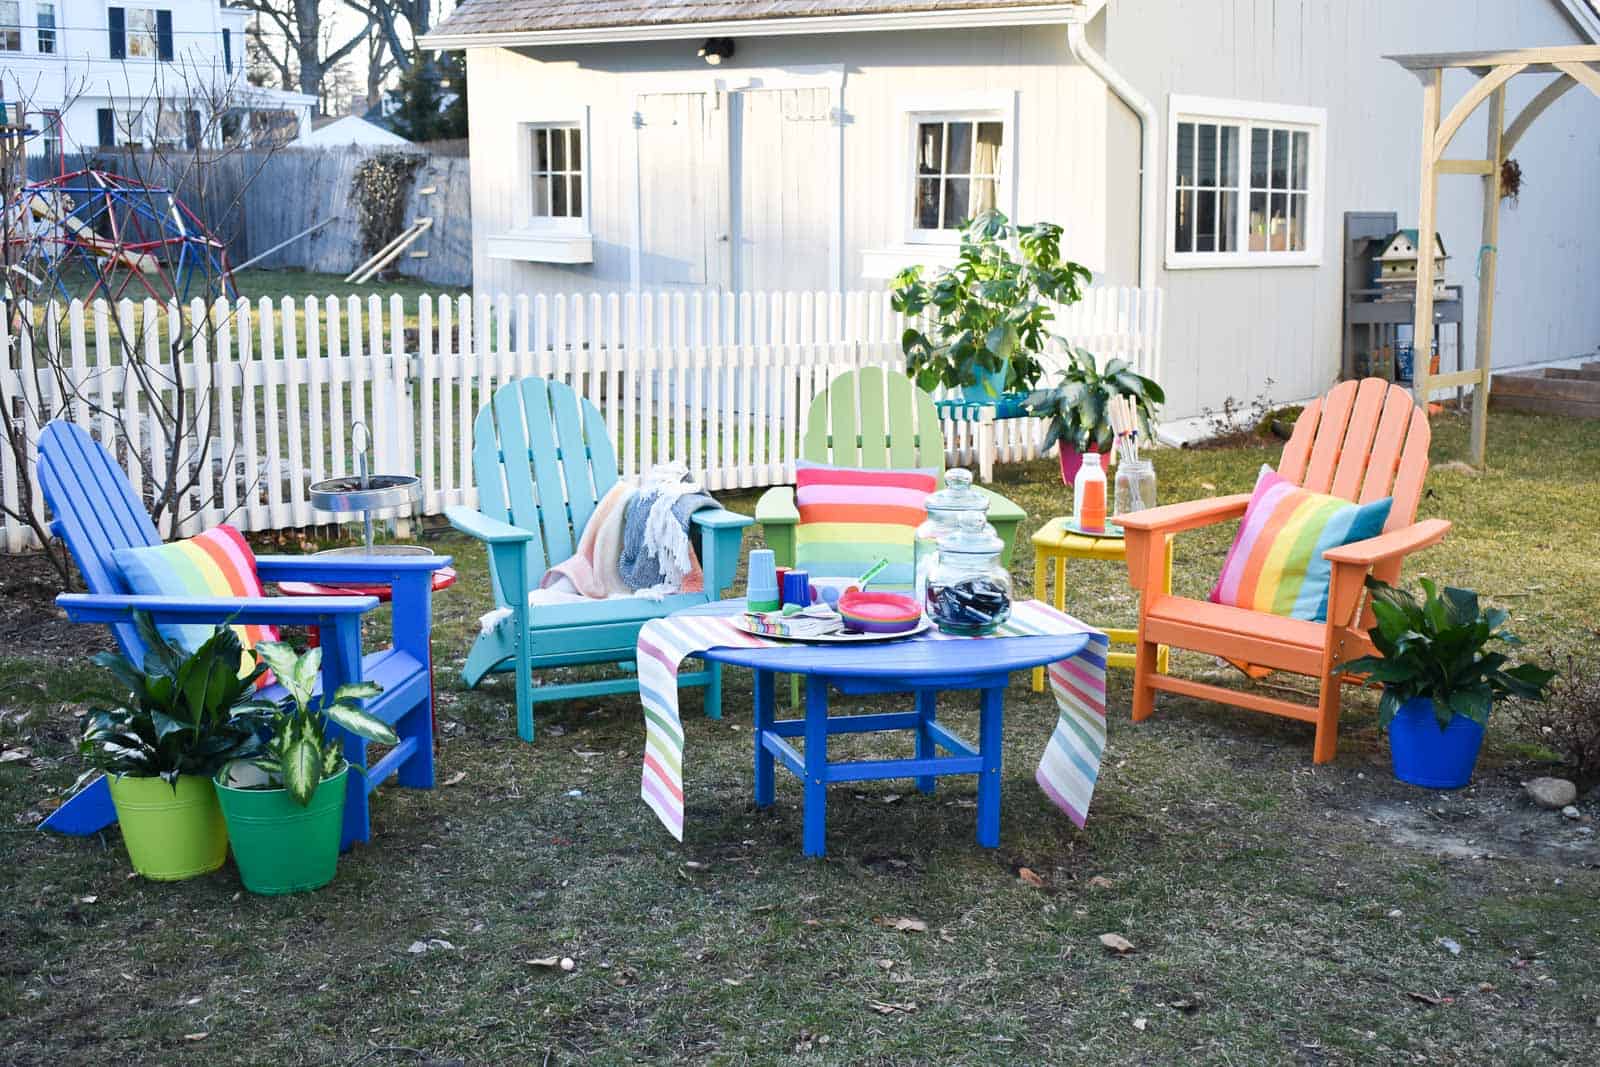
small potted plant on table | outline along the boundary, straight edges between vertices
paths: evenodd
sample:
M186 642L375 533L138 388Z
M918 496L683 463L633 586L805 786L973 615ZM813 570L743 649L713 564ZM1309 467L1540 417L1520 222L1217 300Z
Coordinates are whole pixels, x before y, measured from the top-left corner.
M1029 413L1049 420L1041 447L1045 449L1056 443L1063 481L1070 488L1086 452L1108 453L1114 439L1110 410L1113 397L1126 396L1132 401L1140 432L1148 441L1159 405L1165 401L1164 392L1156 382L1137 373L1124 359L1112 358L1101 369L1095 356L1079 346L1068 350L1066 363L1056 387L1031 391L1025 404Z
M1509 613L1499 608L1482 609L1475 592L1447 587L1440 591L1433 581L1422 578L1423 599L1369 577L1375 626L1368 633L1378 652L1343 664L1341 669L1381 682L1380 723L1389 733L1393 770L1401 781L1432 788L1459 788L1470 782L1489 717L1494 702L1508 696L1541 701L1554 672L1530 663L1513 665L1503 652L1487 650L1491 643L1517 647L1522 642L1504 627Z
M264 642L255 649L289 693L288 703L271 707L270 736L259 754L227 764L217 774L216 785L242 881L247 889L258 894L279 894L319 888L334 878L340 846L348 775L365 769L347 762L337 741L328 737L329 722L376 743L395 744L399 739L388 725L357 707L353 702L379 694L381 687L371 682L345 685L313 707L313 696L321 665L321 648L299 654L282 642Z
M264 668L245 658L238 638L231 628L219 628L191 655L169 642L144 613L135 615L135 625L148 650L142 669L116 653L104 652L93 658L129 687L131 700L116 708L90 710L79 750L109 777L110 792L132 865L142 876L157 880L181 880L218 869L226 859L228 837L211 778L226 762L256 753L261 745L248 701Z
M1049 340L1048 323L1054 318L1052 304L1065 306L1079 301L1092 276L1086 267L1060 257L1061 226L1051 223L1015 225L1000 211L990 210L969 221L963 230L957 262L925 281L921 265L903 270L892 282L891 306L911 320L901 339L909 373L922 389L959 388L968 402L1001 404L1006 393L1027 393L1043 373L1038 359ZM925 331L917 320L926 314L930 320Z

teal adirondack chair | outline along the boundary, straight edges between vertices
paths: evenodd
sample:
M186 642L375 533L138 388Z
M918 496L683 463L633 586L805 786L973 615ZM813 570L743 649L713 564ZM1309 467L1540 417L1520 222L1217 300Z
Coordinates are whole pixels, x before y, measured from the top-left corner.
M840 376L811 402L799 454L808 461L864 469L932 468L938 471L941 486L944 466L944 441L934 400L904 375L873 366ZM795 531L799 518L792 486L770 488L758 501L755 518L780 567L794 565ZM1009 566L1017 530L1026 513L1008 499L983 488L990 499L988 519L1005 542L1003 561Z
M602 663L633 664L638 633L645 621L717 599L734 581L747 516L710 508L692 515L692 533L705 577L705 592L670 595L659 601L641 598L529 607L528 595L550 567L571 557L598 502L619 479L615 450L600 412L564 383L529 377L502 385L478 414L474 425L473 466L480 497L478 510L454 505L445 512L454 527L486 543L496 604L511 613L475 641L462 674L465 684L473 688L490 672L515 671L518 734L530 743L534 739L533 704L638 690L636 676L534 687L532 671L551 667ZM680 684L704 686L706 714L720 718L720 668L713 664L703 671L680 675Z

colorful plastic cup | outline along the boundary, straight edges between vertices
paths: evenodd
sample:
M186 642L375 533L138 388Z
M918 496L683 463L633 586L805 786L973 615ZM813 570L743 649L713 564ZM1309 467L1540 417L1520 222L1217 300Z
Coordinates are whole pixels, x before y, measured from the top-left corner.
M812 594L808 571L791 568L782 578L782 600L784 604L793 604L808 608L812 603Z
M746 597L748 611L770 611L778 609L782 604L774 553L771 549L756 549L749 553Z

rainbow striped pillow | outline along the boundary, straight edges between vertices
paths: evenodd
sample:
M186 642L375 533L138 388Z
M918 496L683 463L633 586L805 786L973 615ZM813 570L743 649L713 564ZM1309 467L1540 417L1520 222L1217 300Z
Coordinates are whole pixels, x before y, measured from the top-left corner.
M222 525L194 537L162 545L119 549L112 555L132 593L201 598L224 597L265 597L265 592L258 575L253 553L241 534L230 525ZM163 623L157 629L171 641L191 653L212 635L213 626ZM250 651L259 642L279 640L277 627L251 624L233 626L245 651L243 670L252 669L255 663Z
M1331 566L1322 556L1327 550L1380 535L1392 505L1392 497L1359 506L1339 497L1304 490L1263 464L1242 524L1209 597L1212 602L1316 622L1326 621Z
M890 564L872 583L877 588L909 588L913 575L913 537L916 527L926 518L925 499L937 486L937 472L931 469L873 470L834 467L802 460L797 462L796 506L800 516L796 534L796 566L809 572L812 577L856 577L882 557Z

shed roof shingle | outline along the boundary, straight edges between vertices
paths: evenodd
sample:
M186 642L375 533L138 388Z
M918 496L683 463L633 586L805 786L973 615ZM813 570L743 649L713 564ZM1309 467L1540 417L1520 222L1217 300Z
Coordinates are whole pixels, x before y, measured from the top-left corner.
M445 36L572 30L609 27L634 27L842 16L1061 6L1063 0L933 0L465 0L430 35Z

